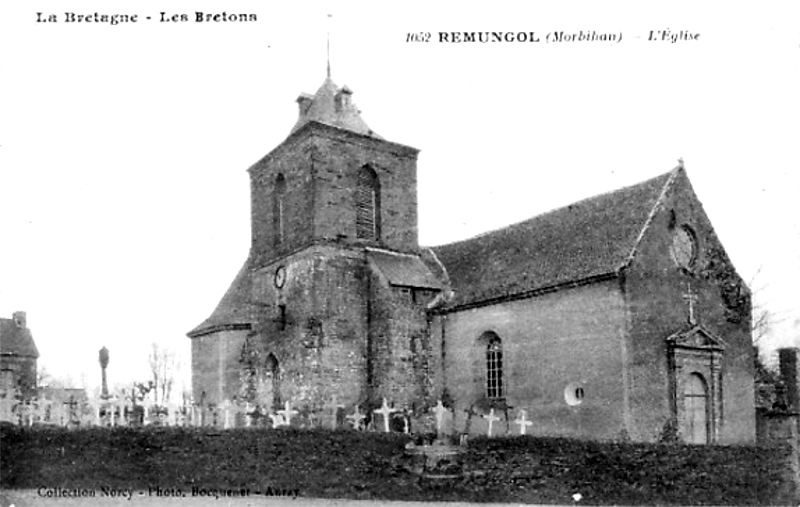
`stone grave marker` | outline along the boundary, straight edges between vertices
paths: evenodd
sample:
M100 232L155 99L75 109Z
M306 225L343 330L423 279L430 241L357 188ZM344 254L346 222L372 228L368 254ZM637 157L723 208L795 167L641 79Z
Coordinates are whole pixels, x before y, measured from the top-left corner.
M374 410L374 413L383 415L384 428L384 432L390 432L390 421L389 417L392 413L397 412L397 410L389 406L385 397L383 399L382 408Z
M353 429L360 430L362 427L364 419L366 419L366 415L360 412L360 408L357 404L355 407L355 412L352 414L345 417L350 423Z
M527 427L533 425L532 421L527 420L527 411L521 408L517 417L514 421L519 427L520 435L526 435Z
M277 413L283 418L285 422L285 426L291 426L291 420L293 415L297 415L298 411L292 409L291 406L290 401L286 400L284 404L284 410L278 410Z
M494 408L491 408L489 413L481 416L488 421L487 436L492 438L493 423L501 419L495 415Z

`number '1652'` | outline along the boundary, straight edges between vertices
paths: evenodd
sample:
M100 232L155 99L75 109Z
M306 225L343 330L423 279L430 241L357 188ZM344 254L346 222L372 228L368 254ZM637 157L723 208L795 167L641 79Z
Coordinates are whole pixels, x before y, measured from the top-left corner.
M406 42L430 42L431 32L414 32L412 33L407 33L407 38Z

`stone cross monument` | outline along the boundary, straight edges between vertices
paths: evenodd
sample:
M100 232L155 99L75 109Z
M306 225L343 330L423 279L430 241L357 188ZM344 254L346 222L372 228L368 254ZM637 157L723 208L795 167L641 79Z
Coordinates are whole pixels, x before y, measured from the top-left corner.
M108 392L107 379L106 369L108 365L109 361L109 353L107 347L102 347L99 352L99 360L101 368L102 376L102 386L101 397L103 400L107 400L109 396Z

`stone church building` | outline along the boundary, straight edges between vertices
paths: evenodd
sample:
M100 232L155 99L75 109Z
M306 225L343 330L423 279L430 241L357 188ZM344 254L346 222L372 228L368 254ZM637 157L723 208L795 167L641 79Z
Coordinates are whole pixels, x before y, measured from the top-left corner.
M317 424L331 408L372 415L384 398L407 413L420 429L439 399L452 410L451 432L487 433L486 413L498 414L495 433L518 433L514 419L525 409L531 434L655 441L670 433L692 443L744 443L755 441L753 357L750 329L750 293L725 253L681 164L671 171L639 184L599 195L471 239L430 248L417 245L417 149L383 139L363 122L347 87L338 88L329 76L315 94L298 96L299 118L286 139L250 168L252 241L249 255L212 315L187 334L191 339L194 401L204 405L246 400L270 412L288 400L300 413L298 424Z
M17 395L27 398L35 397L37 389L37 361L39 354L30 329L28 328L26 312L22 311L13 312L12 319L0 318L0 399L10 399Z

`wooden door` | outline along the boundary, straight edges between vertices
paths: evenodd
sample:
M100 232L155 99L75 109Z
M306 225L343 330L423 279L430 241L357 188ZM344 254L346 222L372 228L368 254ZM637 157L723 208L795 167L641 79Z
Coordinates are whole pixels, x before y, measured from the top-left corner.
M684 391L684 408L682 430L683 437L688 443L699 444L704 444L708 443L708 396L706 382L700 374L692 373L687 379Z

